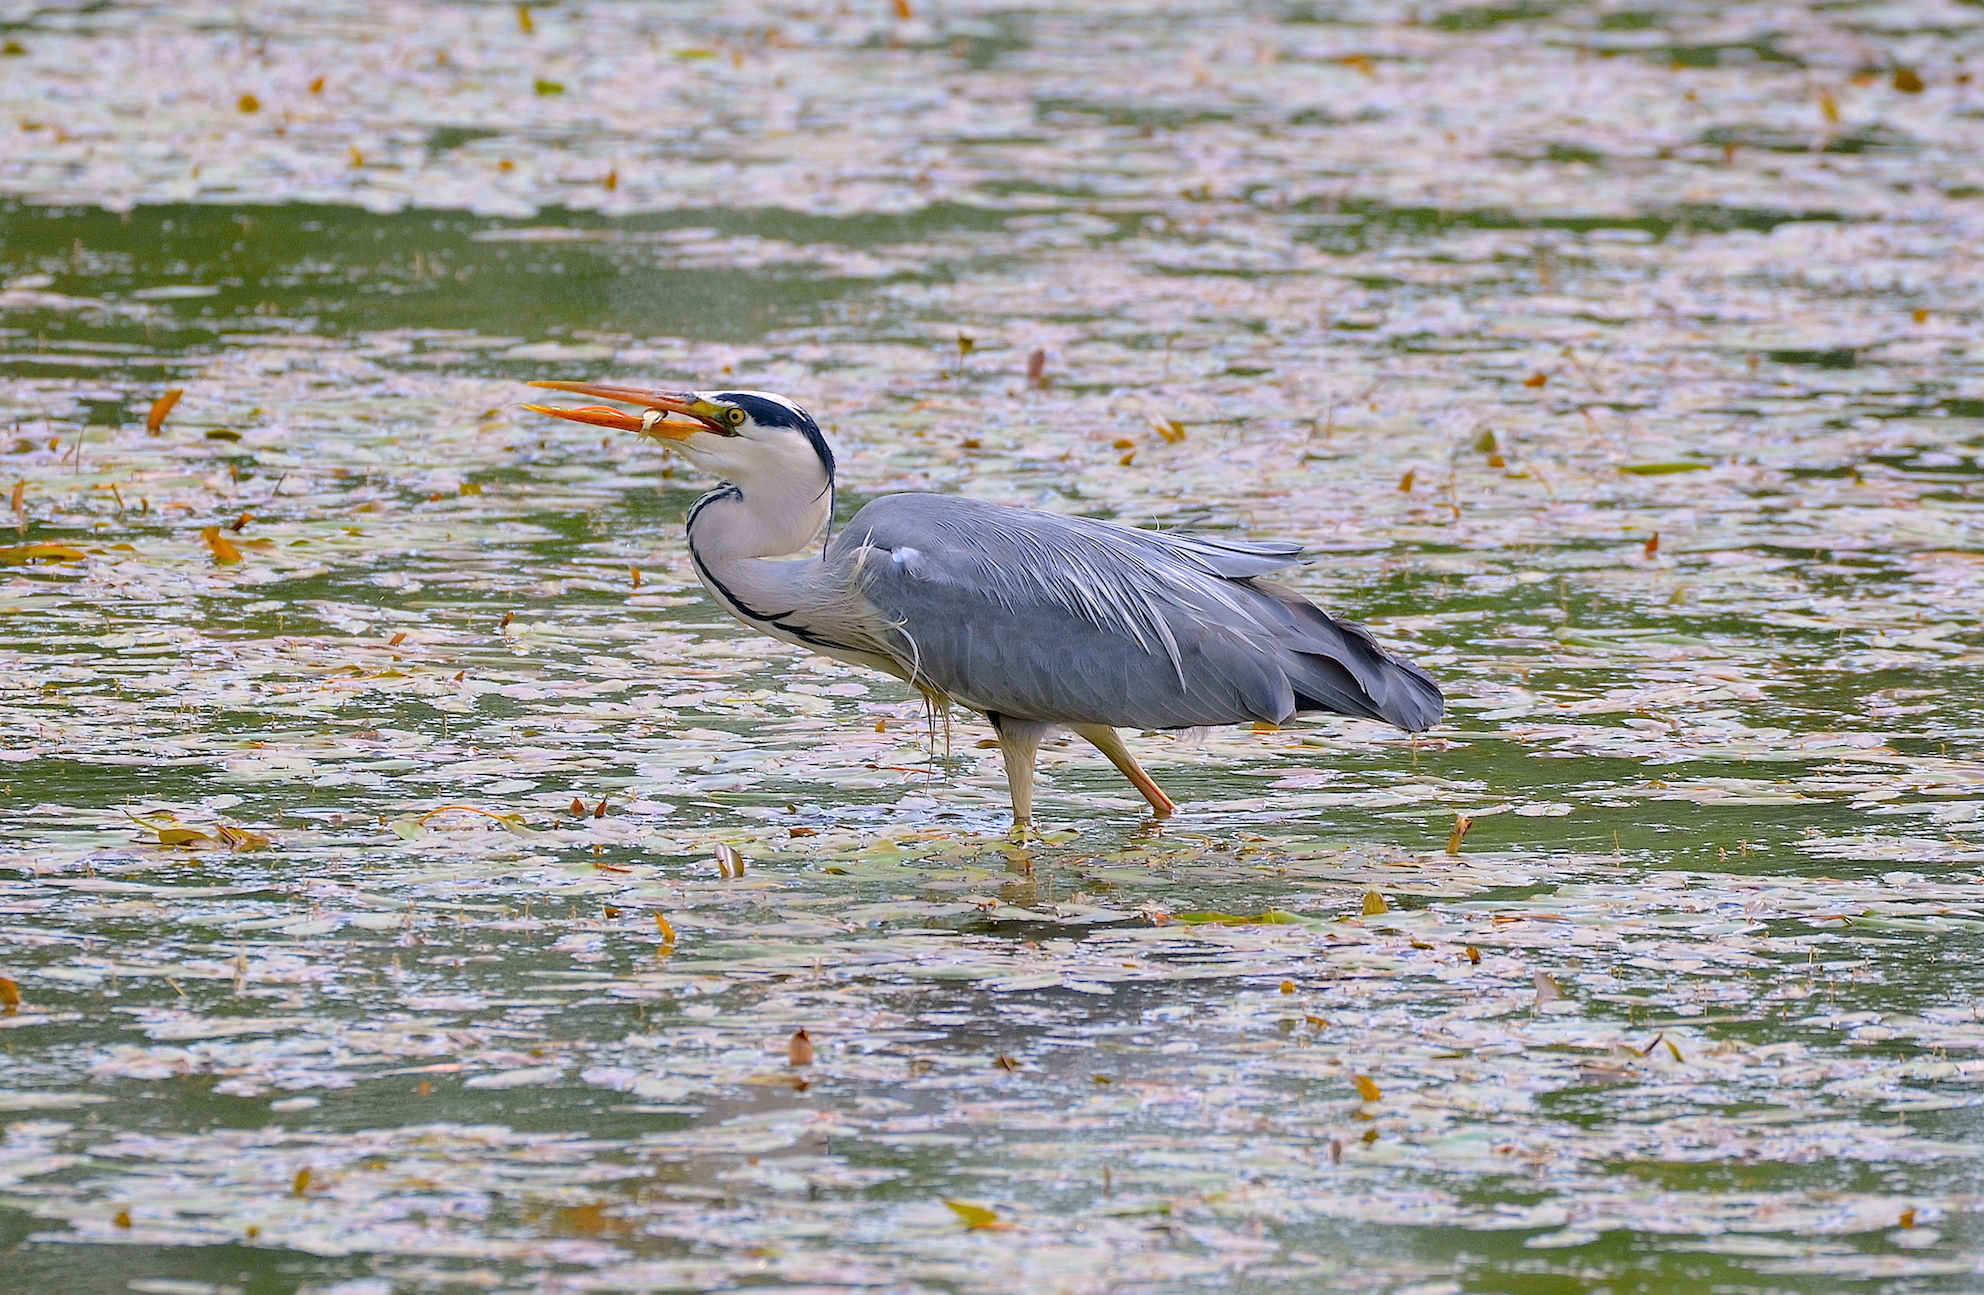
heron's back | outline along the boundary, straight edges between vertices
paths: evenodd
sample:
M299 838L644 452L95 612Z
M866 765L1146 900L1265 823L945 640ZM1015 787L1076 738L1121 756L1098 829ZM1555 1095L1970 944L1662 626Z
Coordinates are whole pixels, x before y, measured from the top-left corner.
M1283 723L1299 712L1327 711L1387 721L1414 732L1428 728L1445 709L1439 689L1422 670L1383 651L1362 627L1335 620L1292 591L1258 578L1298 562L1297 549L1148 531L944 495L908 494L880 498L861 510L831 547L830 564L876 607L886 625L890 649L909 675L977 709L1027 720L1150 728L1174 728L1252 721Z

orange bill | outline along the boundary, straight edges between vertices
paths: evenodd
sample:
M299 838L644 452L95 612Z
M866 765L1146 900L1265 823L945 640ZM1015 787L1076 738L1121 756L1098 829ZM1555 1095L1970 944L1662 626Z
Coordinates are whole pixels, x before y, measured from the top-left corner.
M697 432L715 427L698 409L702 403L693 393L645 389L608 384L542 380L529 383L533 386L643 406L643 412L635 413L606 406L563 407L531 404L524 408L561 419L664 439L681 440ZM682 414L695 421L667 421L668 414Z

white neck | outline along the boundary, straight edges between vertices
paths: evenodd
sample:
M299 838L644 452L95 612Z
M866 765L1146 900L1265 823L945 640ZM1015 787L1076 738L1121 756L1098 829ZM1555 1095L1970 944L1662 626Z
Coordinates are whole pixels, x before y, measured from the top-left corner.
M688 530L689 541L699 561L714 568L745 560L784 557L808 548L829 520L834 492L822 472L800 481L789 478L757 479L748 483L728 482L697 502L692 510Z

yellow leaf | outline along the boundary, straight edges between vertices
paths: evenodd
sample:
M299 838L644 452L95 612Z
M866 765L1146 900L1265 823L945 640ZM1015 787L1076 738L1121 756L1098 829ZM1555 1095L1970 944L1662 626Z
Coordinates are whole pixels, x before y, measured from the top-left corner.
M810 1085L804 1077L788 1073L752 1075L741 1081L747 1085L786 1088L798 1091L806 1090Z
M0 1006L4 1006L4 1014L11 1016L17 1014L22 999L17 982L5 976L0 976Z
M159 845L169 847L191 846L201 843L212 843L214 838L203 832L188 828L175 827L171 828L154 829L157 833Z
M1711 465L1694 462L1661 462L1624 465L1620 466L1619 471L1627 474L1643 476L1662 475L1707 470Z
M68 545L53 543L37 543L0 548L0 565L19 565L37 561L84 561L87 556L83 551Z
M1002 1221L996 1212L985 1207L955 1200L946 1199L944 1203L955 1213L969 1230L1011 1230L1011 1225Z
M1383 1095L1380 1087L1368 1077L1361 1075L1353 1075L1351 1079L1354 1087L1363 1099L1368 1102L1376 1102L1381 1100Z
M1295 915L1281 910L1270 909L1258 914L1248 915L1207 912L1180 913L1172 915L1167 919L1189 924L1204 924L1233 926L1260 924L1298 924L1302 920Z
M234 850L253 850L265 848L272 844L272 838L263 834L224 824L218 824L215 830L220 840Z
M657 911L653 915L656 928L665 948L671 948L676 944L677 938L675 929L669 921L662 913Z
M231 539L221 533L219 527L206 527L201 532L201 538L211 550L215 562L222 564L239 563L242 559L241 552Z
M1362 914L1366 916L1375 916L1391 912L1390 906L1379 892L1372 890L1365 893L1362 902Z

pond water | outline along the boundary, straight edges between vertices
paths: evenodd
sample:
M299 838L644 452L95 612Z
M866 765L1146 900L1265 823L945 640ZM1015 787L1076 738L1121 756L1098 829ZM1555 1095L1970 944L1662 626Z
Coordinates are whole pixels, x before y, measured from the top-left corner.
M1981 1289L1984 924L1984 370L1978 346L1984 8L1942 0L1831 4L428 4L365 3L7 5L0 16L0 930L0 1285L68 1295L410 1295L414 1292L1153 1293L1967 1292ZM700 594L680 534L702 482L649 446L527 413L534 377L784 391L814 411L842 453L846 513L880 492L931 489L1123 521L1301 540L1313 556L1292 582L1424 664L1450 692L1449 723L1417 739L1358 720L1130 740L1185 811L1162 826L1085 745L1044 752L1043 841L1014 845L990 730L968 713L931 721L901 685L745 634Z

